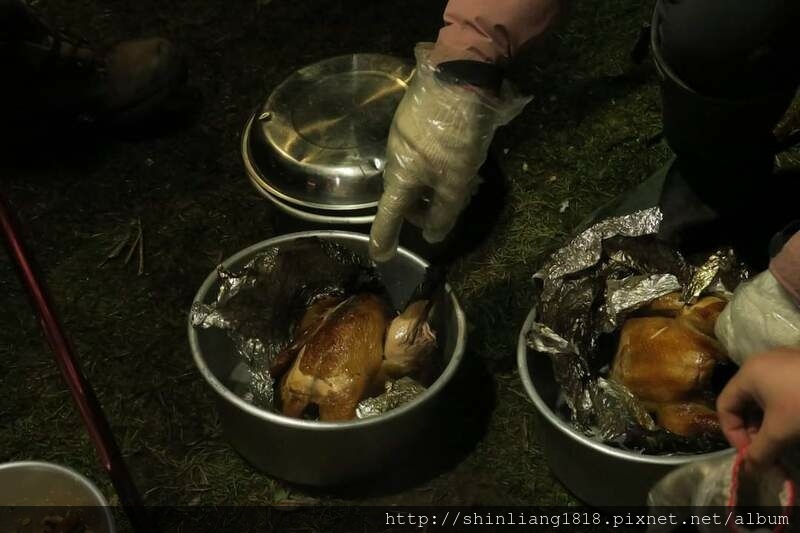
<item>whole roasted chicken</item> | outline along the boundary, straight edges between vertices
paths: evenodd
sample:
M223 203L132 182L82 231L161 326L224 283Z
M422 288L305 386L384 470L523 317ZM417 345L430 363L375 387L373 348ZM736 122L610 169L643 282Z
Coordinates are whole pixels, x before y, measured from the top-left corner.
M430 359L436 347L436 335L428 323L434 308L434 294L443 287L444 273L439 269L427 271L424 281L417 288L402 313L395 316L381 290L364 292L366 288L350 297L341 296L342 291L315 296L294 329L291 343L275 357L269 369L271 376L280 380L281 413L296 418L314 414L307 409L316 406L319 421L340 421L354 419L359 402L369 397L383 394L387 383L407 376L425 383L435 368Z
M382 389L383 383L376 383L382 366L384 338L390 317L386 304L379 296L369 293L361 293L342 300L331 297L320 300L309 307L299 326L295 341L279 355L276 364L285 364L293 359L291 366L282 379L280 393L283 415L299 418L310 404L317 405L320 421L342 421L354 418L357 405L372 388Z
M641 316L629 319L624 323L618 348L612 365L611 378L627 387L634 396L638 398L653 415L658 425L679 435L692 436L707 433L719 433L720 429L711 388L712 377L716 366L728 360L721 345L714 337L714 324L726 304L725 300L711 296L700 299L695 305L684 306L677 293L672 293L656 300L641 312Z

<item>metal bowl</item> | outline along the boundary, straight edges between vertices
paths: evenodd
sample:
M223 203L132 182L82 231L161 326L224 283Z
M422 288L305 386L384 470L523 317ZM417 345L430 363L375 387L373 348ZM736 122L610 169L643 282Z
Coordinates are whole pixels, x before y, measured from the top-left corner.
M451 288L446 286L446 297L440 306L442 323L437 326L437 334L446 366L439 378L427 391L412 401L377 417L336 423L310 421L291 418L253 406L233 392L240 389L247 371L225 333L217 329L197 330L189 320L188 333L194 360L202 375L214 392L223 428L233 447L256 468L279 478L300 484L321 486L341 484L376 475L397 464L398 460L412 460L405 451L422 437L435 419L433 407L444 388L453 377L462 361L466 340L466 320L459 303ZM401 248L394 260L377 265L393 301L406 300L422 280L427 263L417 255ZM278 244L312 236L338 243L366 256L368 248L368 235L337 231L310 231L280 236L249 247L226 260L222 265L228 269L240 267L254 256ZM208 276L195 297L195 302L210 303L215 297L219 285L216 271Z
M381 192L386 141L395 110L406 89L413 70L412 64L390 56L371 54L355 54L331 58L300 69L278 86L246 126L249 139L243 150L243 158L254 170L253 179L264 189L282 201L299 207L334 211L349 211L376 207Z
M559 388L554 378L550 359L545 355L529 351L525 338L535 320L535 309L528 316L519 336L517 354L519 373L525 388L535 407L537 433L551 468L560 481L575 495L589 505L603 508L646 505L648 493L653 484L675 468L694 461L709 459L733 453L731 449L705 454L674 456L660 456L640 454L611 447L591 439L578 431L553 411L559 392Z
M84 520L91 530L101 533L114 533L116 529L108 502L96 486L86 478L72 469L52 463L32 461L22 461L0 464L0 507L3 511L0 515L0 531L12 530L21 521L28 521L33 527L37 527L45 516L52 514L63 514L66 507L79 507Z

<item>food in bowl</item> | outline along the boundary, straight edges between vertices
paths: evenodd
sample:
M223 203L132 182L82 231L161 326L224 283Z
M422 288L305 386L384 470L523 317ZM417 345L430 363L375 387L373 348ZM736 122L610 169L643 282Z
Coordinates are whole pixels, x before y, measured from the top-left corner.
M69 511L64 515L56 514L46 516L42 521L42 533L85 533L90 530L84 522L80 514Z
M282 379L280 387L281 410L284 415L299 418L311 406L317 406L320 421L337 421L354 419L360 400L383 393L388 377L399 378L408 376L425 364L429 350L435 346L435 338L426 319L422 317L418 310L426 307L426 301L413 302L407 311L390 323L391 312L387 302L377 294L362 293L340 300L327 295L311 305L298 326L293 343L278 356L283 361L293 360L291 367ZM421 329L422 335L414 334Z
M714 326L727 301L714 296L706 296L691 306L680 302L680 293L671 293L653 301L633 317L626 320L622 326L619 343L613 362L610 377L625 386L644 406L659 426L681 436L691 437L703 434L721 434L720 426L714 407L715 398L712 389L712 379L716 367L729 361L724 349L714 337Z
M526 335L529 349L549 357L558 393L553 409L573 430L604 445L641 454L667 456L710 453L730 446L715 427L714 397L736 370L716 348L712 330L714 318L703 315L723 305L725 299L750 273L729 247L686 253L656 238L663 213L656 207L605 219L590 226L554 254L535 275L534 318ZM672 335L682 353L671 354L664 344L660 360L651 344L659 344ZM679 317L686 303L695 305ZM689 377L693 375L700 380L697 384Z
M222 282L216 302L210 305L200 304L193 307L193 324L197 327L219 327L228 331L250 372L250 390L246 397L258 405L290 417L332 422L350 420L368 412L375 416L375 404L389 409L413 398L408 391L422 391L437 378L436 335L430 323L439 289L444 286L442 273L432 270L398 314L375 266L339 244L310 237L281 244L254 258L239 272L219 272ZM359 409L360 402L387 394L386 402L372 403L369 408Z
M316 323L300 331L299 338L293 342L292 349L296 354L291 368L281 381L280 390L281 410L284 415L299 418L311 404L317 407L320 421L340 421L354 418L359 401L366 397L376 381L383 359L383 340L389 320L389 313L385 302L377 295L366 293L348 297L316 318ZM306 321L309 314L318 315L313 305L302 321Z

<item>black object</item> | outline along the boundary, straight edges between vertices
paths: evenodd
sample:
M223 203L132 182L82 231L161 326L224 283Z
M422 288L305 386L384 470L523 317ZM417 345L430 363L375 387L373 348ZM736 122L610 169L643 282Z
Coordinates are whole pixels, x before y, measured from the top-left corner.
M434 264L427 267L422 283L420 283L412 294L400 309L401 313L411 304L416 301L427 300L423 314L423 316L427 315L430 310L438 299L438 296L443 292L446 280L448 265L440 264Z
M658 204L664 214L660 237L689 250L730 243L752 267L765 267L768 259L765 243L796 214L796 202L800 181L774 173L774 154L798 140L791 136L779 143L773 135L774 128L790 104L800 80L800 61L795 53L800 37L794 29L800 18L800 4L770 0L756 3L709 0L702 2L679 0L658 0L652 23L651 46L656 66L661 76L664 136L677 157L667 170Z
M501 86L503 77L503 70L496 64L470 60L454 60L439 64L436 74L439 78L450 83L462 85L471 85L492 91L498 92Z
M782 250L785 245L796 233L800 232L800 220L795 220L780 231L776 233L770 241L769 248L769 256L774 257Z
M641 28L636 41L630 53L630 57L632 62L637 65L642 63L647 57L649 53L651 26L649 23L644 23Z
M796 52L800 46L800 33L796 30L800 22L800 3L789 0L760 0L756 2L743 0L658 0L652 22L654 50L679 78L694 90L709 97L746 100L770 93L782 93L787 87L794 88L800 81L800 56Z

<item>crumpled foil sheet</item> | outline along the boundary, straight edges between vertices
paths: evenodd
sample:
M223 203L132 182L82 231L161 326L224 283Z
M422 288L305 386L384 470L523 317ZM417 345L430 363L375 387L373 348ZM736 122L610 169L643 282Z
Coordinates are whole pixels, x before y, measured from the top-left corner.
M418 382L409 377L404 377L394 381L387 381L384 393L378 396L362 400L358 405L356 412L357 418L362 419L380 415L412 400L424 392L426 388Z
M628 312L640 307L642 303L665 295L680 290L682 285L674 274L652 274L650 275L634 275L621 280L613 279L607 280L605 288L606 292L604 305L600 308L600 323L602 331L610 333L620 325L618 319Z
M595 264L599 261L602 251L602 244L604 240L613 236L623 236L632 237L655 233L662 219L662 212L656 207L629 215L605 219L577 236L569 245L557 251L542 271L536 274L535 277L548 278L560 278L587 268Z
M219 267L220 286L216 299L212 304L194 303L191 310L192 325L199 328L216 328L226 331L250 371L250 395L253 404L266 409L275 410L274 381L268 370L277 355L290 341L293 321L301 316L311 301L320 294L346 293L353 287L376 281L377 274L356 254L341 246L315 238L305 238L276 245L253 257L246 265L232 272Z
M738 262L731 250L717 250L705 257L687 259L677 251L654 238L663 217L659 208L655 207L624 216L609 218L590 227L552 255L548 262L534 277L538 289L535 303L536 319L527 336L529 349L549 355L572 423L581 431L602 441L650 453L699 452L719 446L705 437L690 439L679 437L656 427L648 413L623 385L605 379L613 353L608 341L630 313L668 293L681 291L684 301L691 303L702 295L711 294L727 297L740 282L748 277L747 269Z

